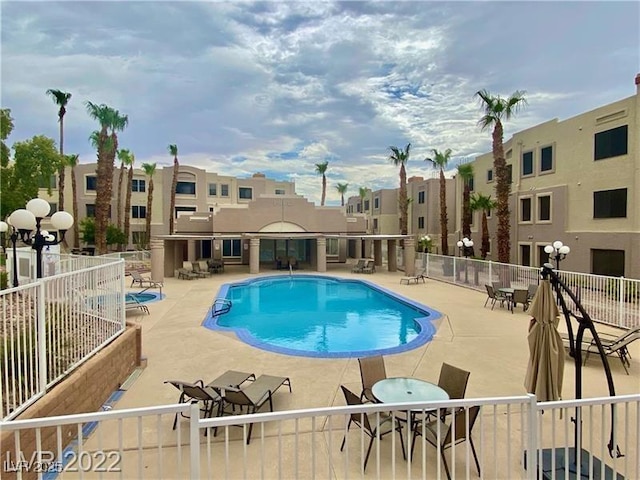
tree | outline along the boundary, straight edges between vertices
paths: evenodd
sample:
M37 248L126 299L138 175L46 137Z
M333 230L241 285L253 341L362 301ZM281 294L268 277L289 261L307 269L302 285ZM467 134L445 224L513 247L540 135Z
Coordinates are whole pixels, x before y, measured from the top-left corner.
M359 190L359 194L361 206L361 213L364 213L364 200L366 197L368 193L368 189L365 187L360 187Z
M480 90L475 94L480 100L484 114L478 123L483 131L493 126L492 139L492 149L496 182L495 186L497 207L496 206L498 225L497 232L498 254L498 261L509 264L510 258L510 225L509 196L511 188L511 184L504 154L503 139L503 129L502 120L509 120L519 109L527 104L524 91L516 91L509 98L505 99L498 96L493 96L486 90Z
M90 117L99 122L100 130L93 133L90 138L97 151L96 188L95 220L96 224L96 250L99 255L107 252L106 234L112 193L114 162L118 146L117 132L123 131L128 124L128 117L121 114L116 110L104 104L98 105L91 102L86 102L86 109Z
M177 186L179 169L178 152L178 148L176 144L170 144L168 148L169 152L173 157L174 162L173 167L172 185L171 189L170 204L169 233L173 235L175 228L175 216L176 194L176 190Z
M458 173L463 185L462 225L462 233L464 237L471 239L471 234L472 212L470 206L471 185L473 180L474 171L471 163L462 164L457 166ZM473 247L470 247L469 255L474 256L474 251Z
M117 224L118 228L122 228L123 220L123 216L126 213L122 211L122 192L124 176L125 169L125 165L127 165L130 160L131 152L127 149L121 149L117 151L117 156L121 163L120 164L117 198Z
M336 186L336 190L340 193L341 197L341 206L344 206L344 196L348 188L348 183L338 183Z
M91 217L84 217L79 223L83 242L89 245L95 244L96 227L95 222L95 218ZM122 245L125 241L124 232L115 225L109 224L106 231L106 241L107 245Z
M441 247L443 255L449 255L448 242L448 223L447 216L446 193L446 180L444 174L444 170L447 166L452 153L451 149L446 149L443 153L435 149L432 149L433 158L426 158L425 161L432 163L434 167L439 169L440 175L440 216L441 238Z
M10 109L0 109L0 192L2 192L2 201L0 201L0 218L4 219L9 214L14 210L10 204L6 205L7 201L5 197L10 194L9 184L12 176L13 168L9 166L10 154L10 148L4 143L11 133L14 127L13 120Z
M411 145L409 142L403 151L394 146L389 147L391 151L389 158L395 165L400 167L399 175L400 181L399 194L400 226L401 234L406 235L408 231L408 207L409 203L407 199L406 171L405 166L409 159L410 155L410 149Z
M78 164L79 158L79 154L75 154L71 155L65 155L63 160L66 166L71 167L72 199L72 212L74 219L78 219L78 200L77 184L75 172L75 168ZM74 241L74 247L77 248L79 247L79 230L76 224L73 229Z
M156 163L148 164L150 163L143 163L142 167L145 173L149 178L149 183L147 199L146 216L146 243L148 247L150 245L151 223L152 211L153 195L154 185L153 180L153 176L156 170Z
M128 245L129 239L130 228L131 212L131 205L132 185L134 169L135 156L132 152L131 155L127 158L125 163L128 167L127 183L126 192L125 208L124 223L124 232L126 244Z
M329 161L326 161L321 163L315 164L316 169L315 172L322 175L322 187L321 202L321 206L324 206L325 202L326 194L326 176L325 174L328 168Z
M482 210L482 230L481 253L482 259L486 259L487 255L490 250L490 241L487 218L488 214L492 210L496 208L497 203L491 199L491 196L486 196L479 193L476 193L470 197L470 207L471 211Z
M62 159L64 157L64 117L66 113L66 107L73 94L55 89L49 89L45 93L50 96L54 102L58 107L59 135L59 153ZM65 165L62 161L58 173L58 209L61 210L65 209L64 202L65 174Z

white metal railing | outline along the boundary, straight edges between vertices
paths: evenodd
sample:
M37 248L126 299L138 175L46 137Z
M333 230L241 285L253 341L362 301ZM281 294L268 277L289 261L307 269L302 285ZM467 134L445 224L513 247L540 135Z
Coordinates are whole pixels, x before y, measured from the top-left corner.
M150 407L0 423L0 431L5 432L2 461L5 471L13 467L18 479L37 462L61 473L62 479L89 472L107 474L109 478L234 478L344 478L369 476L375 478L446 478L443 457L453 478L538 478L538 468L561 467L555 456L546 461L550 449L559 450L571 462L571 450L575 445L575 425L581 425L581 447L592 454L582 472L585 478L640 478L640 395L634 395L541 403L537 403L534 395L514 397L471 399L409 404L373 404L227 416L201 420L198 403ZM371 439L357 424L347 428L350 417L361 421L366 414L375 428L390 414L392 424L400 426L400 432L382 436L375 435L366 470L363 462ZM463 414L446 416L445 423L422 421L430 411L433 418L462 409ZM614 444L624 456L611 456L607 446L612 425L614 430ZM472 438L481 474L477 474L471 441L462 441L464 436ZM414 453L405 460L401 447L410 452L415 433ZM471 411L477 406L481 407L477 421L473 425ZM451 447L445 442L449 425L453 425ZM250 423L254 426L250 442L246 442ZM566 478L559 473L550 477L559 480ZM577 414L582 420L576 424L573 420ZM440 447L427 443L426 436ZM172 429L176 417L178 428ZM412 418L410 429L406 418Z
M625 328L632 328L640 326L640 280L563 271L560 276L576 295L594 321ZM539 268L522 266L468 258L420 253L416 253L416 268L426 268L428 277L485 292L485 284L497 282L502 285L525 289L531 284L538 284ZM569 308L574 308L573 302L567 298Z
M105 259L98 257L74 257L60 259L58 266L60 273L26 285L0 291L0 418L6 419L14 417L41 396L49 388L125 330L124 265L123 260Z

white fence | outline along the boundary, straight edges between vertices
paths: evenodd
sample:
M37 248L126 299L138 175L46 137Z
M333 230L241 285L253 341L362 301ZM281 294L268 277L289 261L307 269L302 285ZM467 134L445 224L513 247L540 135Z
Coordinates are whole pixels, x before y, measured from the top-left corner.
M446 478L445 461L452 478L536 479L540 470L548 470L548 479L567 479L558 469L573 464L573 449L576 441L573 418L580 416L580 446L591 454L580 468L584 478L640 478L640 395L539 403L532 396L457 400L419 404L373 404L245 415L232 415L200 420L199 404L181 404L0 423L0 430L5 433L2 461L4 471L13 471L18 479L36 467L60 473L60 479L97 475L101 478L171 479L310 478ZM377 432L371 437L353 422L348 429L349 417L361 423L367 414ZM429 412L436 420L443 412L462 411L443 422L422 421ZM401 427L398 433L376 428L390 414L392 424ZM614 432L614 455L610 456L607 444L612 425ZM253 424L252 440L247 444L248 425ZM372 446L366 469L363 463L371 441ZM478 405L481 410L474 424L472 412ZM405 458L403 447L410 453L415 438L413 453ZM175 414L178 419L177 429L172 428ZM473 452L477 454L479 475ZM277 409L277 393L273 399ZM407 418L413 419L409 428Z
M640 326L640 280L572 272L560 271L560 277L576 295L593 320L623 328L632 328ZM538 284L539 268L493 262L468 258L416 253L416 267L419 271L426 268L428 277L463 286L485 292L485 285L497 282L504 286L526 289L531 284ZM567 298L569 308L574 308L573 302Z
M0 291L0 419L12 418L45 393L45 391L125 330L124 264L121 260L98 257L60 256L56 262L58 274L44 278L38 282Z

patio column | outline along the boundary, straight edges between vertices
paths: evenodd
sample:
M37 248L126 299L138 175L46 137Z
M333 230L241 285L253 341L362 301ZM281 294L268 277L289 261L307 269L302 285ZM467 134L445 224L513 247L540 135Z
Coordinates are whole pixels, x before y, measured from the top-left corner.
M187 243L187 261L191 262L196 261L196 245L195 240L188 240Z
M260 238L250 238L249 242L250 244L249 254L250 268L250 273L255 274L259 273L259 260L260 242Z
M396 239L388 239L387 242L388 266L388 272L397 272L397 266L396 243Z
M361 238L357 238L353 240L354 242L355 247L354 252L354 257L357 259L363 258L362 245L362 240Z
M326 237L316 238L317 246L317 272L327 272L326 257Z
M382 240L378 239L377 239L373 241L373 250L374 264L378 267L382 266Z
M404 238L404 260L405 276L415 276L415 260L416 256L415 245L415 241L413 237L409 238Z
M151 257L151 278L152 280L160 282L164 280L164 258L165 254L164 245L164 240L152 237L150 241Z
M372 241L369 239L365 239L364 242L364 248L363 257L366 258L372 258L373 256L371 245Z

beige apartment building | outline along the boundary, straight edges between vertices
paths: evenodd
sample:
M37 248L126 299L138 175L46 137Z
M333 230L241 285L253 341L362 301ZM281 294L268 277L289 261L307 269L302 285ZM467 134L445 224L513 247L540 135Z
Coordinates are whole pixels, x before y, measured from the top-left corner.
M636 91L635 95L565 120L555 119L516 133L504 145L505 155L512 180L510 201L511 223L511 263L539 266L549 260L543 248L558 239L571 248L570 254L562 261L561 269L607 275L640 278L640 79L640 74L635 79ZM473 162L475 191L495 197L492 153L485 153ZM489 229L495 242L496 219L493 215L489 221ZM474 225L476 233L480 228L480 213L476 211ZM458 219L460 215L461 192L458 196Z

